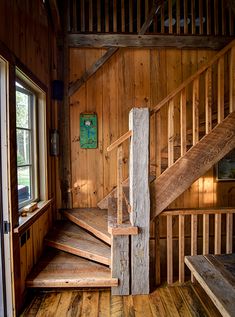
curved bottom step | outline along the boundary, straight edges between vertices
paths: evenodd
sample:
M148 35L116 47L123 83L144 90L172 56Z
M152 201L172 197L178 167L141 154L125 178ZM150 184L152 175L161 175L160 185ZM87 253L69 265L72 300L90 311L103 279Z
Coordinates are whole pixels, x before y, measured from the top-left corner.
M88 287L114 287L118 285L118 279L111 277L111 272L109 268L94 262L69 254L65 252L52 249L47 249L37 264L33 269L27 278L26 285L29 288L66 288L73 287L71 288Z

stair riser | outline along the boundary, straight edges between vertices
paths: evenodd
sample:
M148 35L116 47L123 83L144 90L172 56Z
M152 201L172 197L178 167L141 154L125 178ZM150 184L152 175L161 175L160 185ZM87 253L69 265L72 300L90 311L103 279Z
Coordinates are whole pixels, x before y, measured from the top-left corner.
M76 249L57 243L46 240L45 239L45 243L46 245L57 249L63 251L79 256L105 265L111 266L111 261L108 259L101 256L92 254L83 250Z

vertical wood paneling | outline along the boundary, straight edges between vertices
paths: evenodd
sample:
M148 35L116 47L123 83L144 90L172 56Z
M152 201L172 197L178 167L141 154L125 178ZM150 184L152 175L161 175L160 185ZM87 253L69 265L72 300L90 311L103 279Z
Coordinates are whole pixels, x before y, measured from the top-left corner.
M207 31L207 35L210 35L211 33L211 0L206 0L206 19Z
M184 0L184 34L187 34L188 32L188 22L187 24L188 18L188 1L186 0Z
M89 32L92 32L93 30L93 1L91 0L89 0Z
M192 31L191 29L192 34L195 34L196 32L196 27L195 18L196 20L195 11L195 0L191 0L191 23Z
M105 0L105 32L107 32L108 34L109 30L109 0Z
M205 78L205 117L206 121L205 126L205 131L207 135L211 130L212 128L212 69L210 68L206 71Z
M129 32L132 33L133 31L133 0L129 0Z
M177 34L180 34L180 0L177 0L176 5L176 22Z
M205 214L203 216L203 254L208 254L209 252L209 215Z
M121 2L121 30L124 34L125 30L125 1L123 0Z
M172 0L168 0L168 11L169 21L168 19L169 27L169 33L171 34L173 33L172 18Z
M97 0L97 32L101 32L101 0Z

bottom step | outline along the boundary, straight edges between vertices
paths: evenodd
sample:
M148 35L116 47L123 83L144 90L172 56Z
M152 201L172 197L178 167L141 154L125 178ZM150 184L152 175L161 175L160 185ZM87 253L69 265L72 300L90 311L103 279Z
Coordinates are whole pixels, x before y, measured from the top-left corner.
M110 269L104 266L70 254L52 249L47 249L37 264L33 269L27 278L26 282L26 286L32 288L39 288L74 287L113 287L118 285L118 279L112 278Z

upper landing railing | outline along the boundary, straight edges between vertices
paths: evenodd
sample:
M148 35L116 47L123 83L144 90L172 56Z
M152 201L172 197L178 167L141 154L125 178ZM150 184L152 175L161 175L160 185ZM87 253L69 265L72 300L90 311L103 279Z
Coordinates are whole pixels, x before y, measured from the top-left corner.
M229 6L229 1L225 0L174 0L162 1L158 0L157 3L163 4L154 18L153 22L149 28L146 34L159 34L197 35L234 36L234 18L232 10ZM122 0L70 0L68 32L75 33L128 33L137 34L147 18L153 4L153 0L130 0L126 1Z

